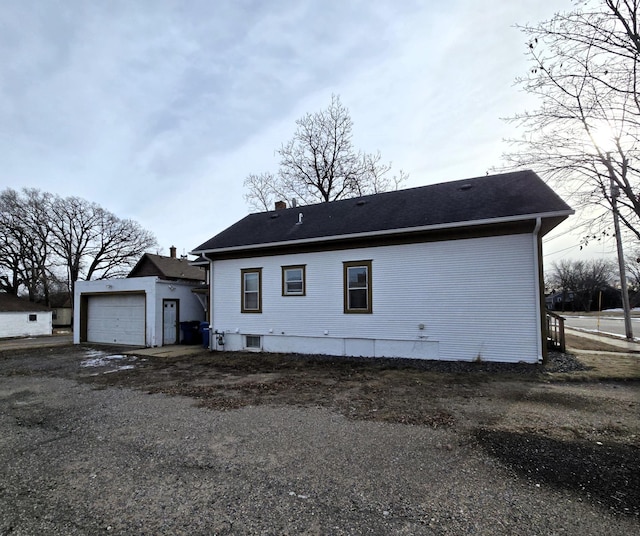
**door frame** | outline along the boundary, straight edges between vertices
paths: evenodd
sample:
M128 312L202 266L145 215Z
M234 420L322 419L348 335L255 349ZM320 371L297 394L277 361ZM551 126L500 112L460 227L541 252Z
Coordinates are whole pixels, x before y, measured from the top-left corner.
M167 299L163 298L162 303L162 346L166 345L164 339L165 335L164 329L165 325L165 304L168 302L174 302L176 306L175 337L175 342L172 344L178 344L180 341L180 300L175 298Z

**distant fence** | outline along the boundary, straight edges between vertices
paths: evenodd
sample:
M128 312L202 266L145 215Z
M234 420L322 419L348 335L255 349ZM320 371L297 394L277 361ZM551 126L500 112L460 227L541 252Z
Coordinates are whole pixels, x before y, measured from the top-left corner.
M566 352L564 321L564 317L549 311L546 312L547 325L547 342L550 349L555 349L561 352Z

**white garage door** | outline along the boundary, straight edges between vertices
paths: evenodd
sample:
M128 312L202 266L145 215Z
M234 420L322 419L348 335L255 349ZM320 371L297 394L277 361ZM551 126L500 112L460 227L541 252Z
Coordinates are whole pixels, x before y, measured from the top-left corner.
M88 297L87 318L87 342L128 344L141 346L145 346L145 294L122 294L120 295L92 296Z

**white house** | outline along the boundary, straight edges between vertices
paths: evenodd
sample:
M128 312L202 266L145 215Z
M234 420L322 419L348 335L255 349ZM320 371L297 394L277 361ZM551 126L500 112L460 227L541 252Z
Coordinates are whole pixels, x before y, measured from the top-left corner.
M221 335L211 338L213 348L326 354L340 356L396 357L466 361L539 362L546 354L545 316L542 277L542 237L574 212L531 170L426 186L328 203L251 214L199 246L192 252L209 260L211 325Z
M186 322L197 324L205 319L205 299L201 293L205 288L205 270L189 265L188 260L175 258L175 248L171 248L171 257L145 254L131 272L127 278L92 281L78 281L75 286L74 305L74 343L90 342L144 346L161 346L179 343L185 338L179 324Z
M48 335L52 335L52 311L47 307L16 296L4 293L0 293L0 338L25 337Z

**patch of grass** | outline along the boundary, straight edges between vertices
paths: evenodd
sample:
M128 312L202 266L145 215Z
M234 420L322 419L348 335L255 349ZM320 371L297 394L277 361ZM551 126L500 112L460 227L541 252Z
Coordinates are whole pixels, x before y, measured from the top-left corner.
M583 350L607 352L619 352L621 351L620 347L603 342L567 333L565 335L566 343L568 350Z
M640 381L640 354L625 354L621 348L601 341L566 333L567 352L576 356L579 362L583 364L589 370L580 370L568 372L559 372L549 374L554 381L584 381L588 382L599 381Z
M559 373L553 374L554 380L585 381L640 381L640 356L625 354L603 352L598 354L579 354L579 360L587 366L589 370L566 373Z

